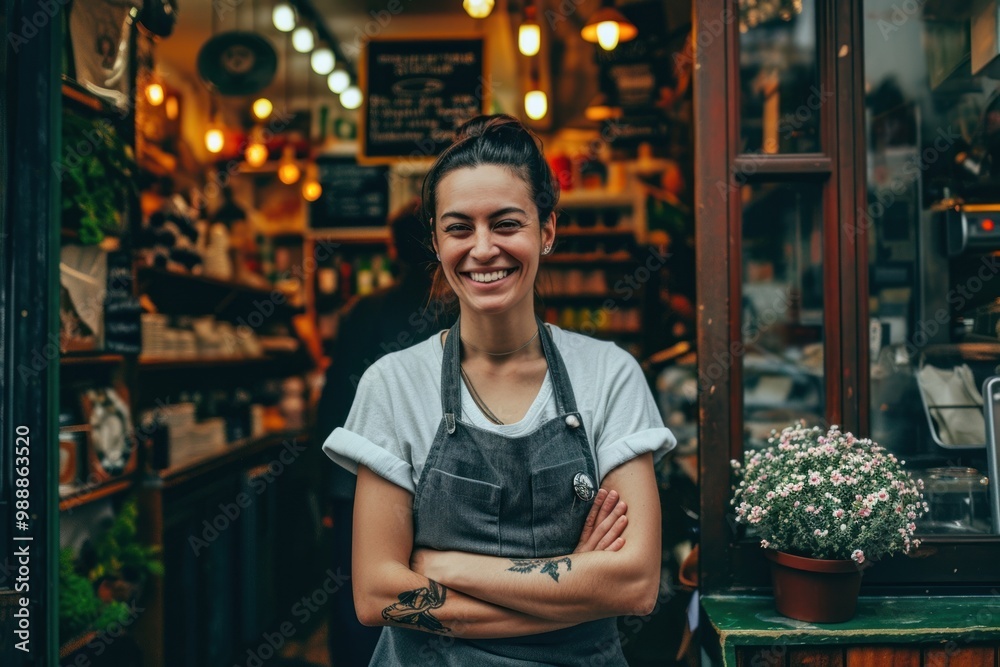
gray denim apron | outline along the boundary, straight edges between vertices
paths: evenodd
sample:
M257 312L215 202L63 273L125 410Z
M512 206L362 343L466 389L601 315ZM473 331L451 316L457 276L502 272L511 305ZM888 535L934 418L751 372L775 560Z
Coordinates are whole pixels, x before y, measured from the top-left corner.
M564 363L545 325L536 318L559 415L528 435L509 437L459 421L461 414L460 338L458 321L449 332L443 354L441 381L443 416L419 480L413 502L414 547L454 550L511 558L539 558L570 554L575 547L594 496L595 464ZM440 635L394 626L384 627L371 666L539 666L546 665L626 667L615 618L606 618L551 632L514 638L494 639L462 639L460 626ZM522 576L533 577L538 586L556 585L548 575L534 569Z

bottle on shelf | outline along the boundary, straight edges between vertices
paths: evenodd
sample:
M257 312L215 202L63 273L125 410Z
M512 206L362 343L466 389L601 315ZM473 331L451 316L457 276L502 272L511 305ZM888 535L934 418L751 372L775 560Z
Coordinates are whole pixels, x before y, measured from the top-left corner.
M358 259L358 267L356 272L357 292L358 295L366 295L371 293L374 289L374 275L371 268L370 260L367 256L363 256Z
M338 254L338 261L340 276L339 284L342 298L345 302L349 300L353 293L353 267L351 262L343 259Z

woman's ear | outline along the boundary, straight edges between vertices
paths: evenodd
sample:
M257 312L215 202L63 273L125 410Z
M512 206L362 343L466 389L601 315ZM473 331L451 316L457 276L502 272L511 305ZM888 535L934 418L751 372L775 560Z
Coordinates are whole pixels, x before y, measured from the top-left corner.
M436 228L435 223L433 218L430 218L430 226L432 246L435 253L439 260L439 251L437 242L436 237Z
M554 211L547 217L547 224L543 225L542 230L542 244L543 248L547 246L551 248L554 246L556 235L556 221L557 217Z

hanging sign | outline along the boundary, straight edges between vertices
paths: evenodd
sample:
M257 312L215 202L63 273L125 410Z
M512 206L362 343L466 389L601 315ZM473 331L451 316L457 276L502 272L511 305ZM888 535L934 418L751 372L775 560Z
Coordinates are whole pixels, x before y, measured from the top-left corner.
M417 160L434 157L452 141L455 129L471 118L489 110L489 86L485 73L485 47L483 37L436 39L418 38L372 40L367 44L362 67L362 86L366 92L362 111L361 146L360 161L388 163L404 159Z

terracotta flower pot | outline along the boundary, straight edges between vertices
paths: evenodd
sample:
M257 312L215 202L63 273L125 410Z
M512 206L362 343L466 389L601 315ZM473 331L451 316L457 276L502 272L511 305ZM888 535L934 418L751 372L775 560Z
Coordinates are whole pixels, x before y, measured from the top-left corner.
M854 616L861 583L862 570L853 560L829 560L800 557L768 549L764 555L770 560L776 610L782 615L803 621L823 623L838 623L847 621Z

